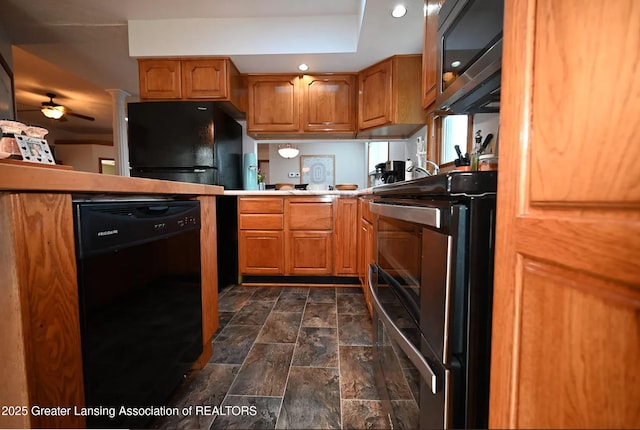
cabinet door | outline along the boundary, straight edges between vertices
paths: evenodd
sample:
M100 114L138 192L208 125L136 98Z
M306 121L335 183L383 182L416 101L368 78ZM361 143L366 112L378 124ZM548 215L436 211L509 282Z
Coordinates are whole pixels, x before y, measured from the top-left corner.
M260 132L283 132L300 131L300 115L298 83L298 78L294 75L256 75L248 77L248 97L249 101L247 121L247 127L249 131Z
M181 75L180 60L139 60L139 72L140 94L141 99L179 99L182 97L181 86Z
M291 231L287 233L287 274L294 275L332 275L333 269L332 270L333 255L332 236L332 231Z
M393 109L392 102L392 63L390 59L377 64L364 70L359 73L359 98L358 102L359 120L358 125L360 129L364 129L383 125L393 122L392 113Z
M640 58L639 5L637 0L597 2L540 0L505 1L505 10L500 125L501 146L497 201L489 428L640 428L640 365L640 186L640 169L636 166L640 153L637 136L640 132L640 75L636 69ZM606 120L594 120L593 110L607 112ZM596 177L584 166L598 166Z
M239 265L241 274L254 275L280 275L284 274L284 256L283 235L283 231L275 231L241 230L239 240Z
M437 36L438 24L437 20L442 0L424 0L425 13L424 42L423 48L422 67L422 105L424 109L428 109L431 105L435 103L436 93L437 71L437 51L438 45Z
M355 121L356 115L356 75L343 75L306 76L302 79L303 103L303 131L355 131L356 127Z
M182 60L181 65L182 83L183 97L190 99L228 99L229 95L228 77L227 68L228 63L226 59L202 59L198 60Z
M357 259L358 213L358 202L357 198L341 198L336 201L335 244L335 274L338 276L351 276L358 274Z
M371 296L369 290L369 270L368 272L369 265L375 262L375 255L373 249L374 233L372 224L365 220L361 219L360 239L362 243L360 248L361 252L361 259L359 265L362 272L364 298L370 313L372 316L372 307Z

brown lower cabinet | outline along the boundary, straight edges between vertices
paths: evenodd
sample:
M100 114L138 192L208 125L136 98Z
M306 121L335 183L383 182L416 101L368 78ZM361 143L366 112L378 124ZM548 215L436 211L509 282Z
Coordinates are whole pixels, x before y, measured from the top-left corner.
M372 315L372 308L371 297L368 286L369 282L369 274L368 270L369 264L374 263L376 258L374 236L373 218L368 206L370 201L370 198L358 198L359 225L358 240L358 261L358 272L368 310Z
M242 275L344 276L353 276L357 274L356 262L357 222L356 197L308 196L239 197L239 270Z

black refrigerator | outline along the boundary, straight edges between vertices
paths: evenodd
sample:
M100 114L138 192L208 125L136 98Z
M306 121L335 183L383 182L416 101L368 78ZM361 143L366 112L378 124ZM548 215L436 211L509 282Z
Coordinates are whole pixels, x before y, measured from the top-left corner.
M227 189L242 189L242 127L214 102L181 102L150 102L128 103L128 131L129 159L131 167L131 176L205 184L220 185Z

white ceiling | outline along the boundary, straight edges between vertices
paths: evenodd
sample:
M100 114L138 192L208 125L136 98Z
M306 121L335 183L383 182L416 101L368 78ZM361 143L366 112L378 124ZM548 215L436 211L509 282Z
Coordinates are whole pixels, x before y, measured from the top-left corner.
M0 0L0 23L14 46L13 61L18 119L28 124L39 124L55 132L56 139L110 139L112 117L111 98L105 89L122 89L132 94L132 102L138 95L137 57L229 55L242 73L297 72L296 66L303 61L311 66L308 73L357 71L393 54L421 53L422 48L423 0L64 0L51 1L33 0ZM55 101L78 113L95 117L95 123L69 116L66 122L47 120L36 110L46 98L46 91L58 94ZM403 19L393 19L388 12L399 2L406 5L408 12Z

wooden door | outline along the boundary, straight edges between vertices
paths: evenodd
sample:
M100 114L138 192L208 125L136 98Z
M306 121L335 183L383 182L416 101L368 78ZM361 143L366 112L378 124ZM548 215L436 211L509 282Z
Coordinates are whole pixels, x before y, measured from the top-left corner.
M422 65L422 107L426 110L432 106L435 102L436 94L437 72L437 63L438 59L437 55L438 41L437 35L438 25L438 13L440 9L442 0L424 0L425 15L424 38Z
M249 131L256 132L287 132L300 131L300 116L298 78L294 75L255 75L248 77L248 98L249 102L247 118L247 126Z
M358 226L359 222L358 217L358 198L340 198L336 200L335 243L335 275L340 276L352 276L358 274L357 259L357 249Z
M495 279L491 377L490 428L640 428L640 264L640 144L640 75L636 67L640 61L640 3L636 0L612 0L605 2L588 2L577 0L505 0L505 16Z
M335 131L356 132L356 75L342 74L340 75L329 75L305 76L301 79L303 95L303 131L308 132L330 132Z
M189 99L226 99L229 97L228 64L228 60L224 59L194 59L190 60L182 60L181 67L183 97Z
M139 68L140 99L179 99L182 97L181 84L181 69L179 60L166 59L162 60L152 59L147 60L141 59L138 60Z
M378 63L364 70L359 73L359 95L358 108L359 116L358 125L360 129L364 129L384 125L392 122L392 87L393 83L392 74L392 62L391 59Z

